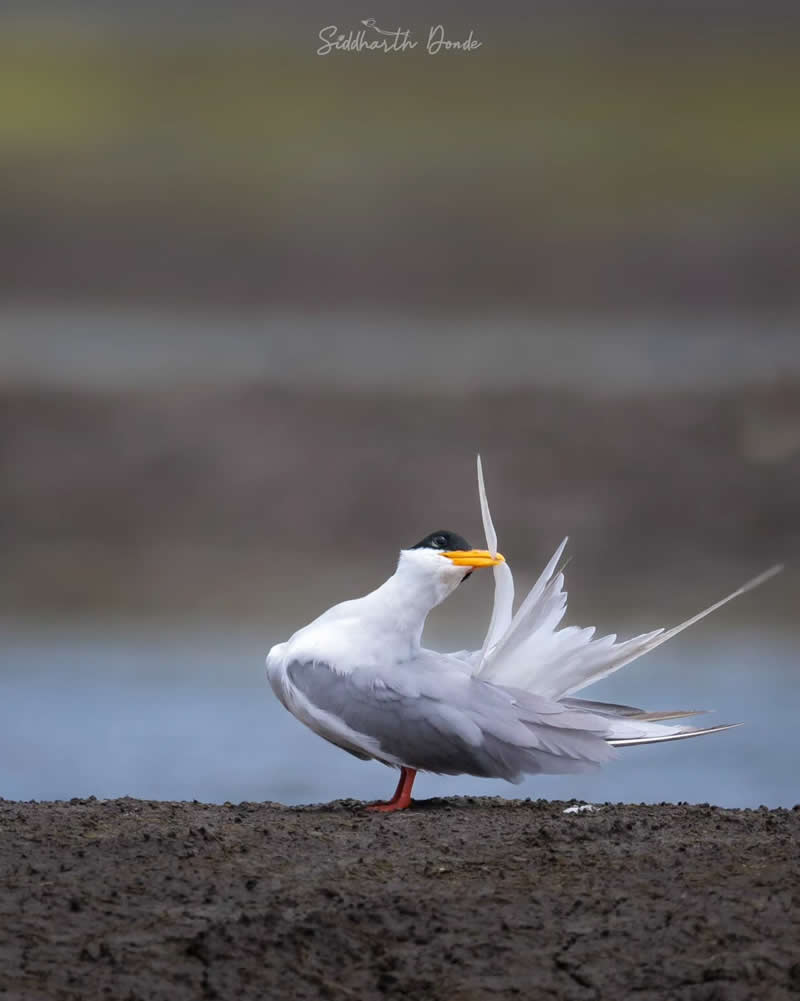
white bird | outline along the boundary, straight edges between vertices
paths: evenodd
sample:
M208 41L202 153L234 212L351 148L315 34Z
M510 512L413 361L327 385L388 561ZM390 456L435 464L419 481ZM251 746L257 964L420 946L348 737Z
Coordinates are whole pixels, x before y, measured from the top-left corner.
M463 537L448 531L436 531L400 554L396 571L384 584L364 597L339 603L270 651L266 660L268 680L282 705L317 734L361 759L374 759L400 770L400 780L392 799L368 808L386 812L408 808L417 771L502 778L517 783L524 774L584 772L615 758L617 747L673 740L718 732L739 724L697 728L664 721L695 715L695 711L649 712L634 707L576 699L572 694L619 669L782 569L776 566L680 625L617 642L615 634L594 639L594 628L559 627L567 608L563 572L556 569L567 541L563 541L523 602L513 616L513 577L504 557L499 554L478 459L478 481L487 550L473 549ZM421 647L421 637L427 614L477 568L494 567L495 597L490 624L481 650L440 653Z

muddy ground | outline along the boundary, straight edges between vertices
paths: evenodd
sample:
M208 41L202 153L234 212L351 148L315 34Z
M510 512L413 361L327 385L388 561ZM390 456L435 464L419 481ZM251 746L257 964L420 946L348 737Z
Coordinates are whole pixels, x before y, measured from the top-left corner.
M0 997L10 999L182 999L285 998L373 999L387 997L462 1001L497 997L583 999L787 1000L800 994L800 809L743 811L703 806L606 806L598 812L565 814L566 803L475 799L426 800L394 816L367 814L352 800L301 808L253 803L216 805L95 799L56 803L0 803Z

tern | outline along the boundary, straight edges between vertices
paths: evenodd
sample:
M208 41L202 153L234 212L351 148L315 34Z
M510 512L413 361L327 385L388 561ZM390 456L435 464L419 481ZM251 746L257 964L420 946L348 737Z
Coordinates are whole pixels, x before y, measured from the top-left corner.
M438 530L401 552L394 575L367 596L337 604L270 650L266 662L268 679L277 698L300 721L329 742L363 760L374 759L401 771L393 798L367 808L387 813L408 807L417 772L501 778L518 783L525 774L584 772L595 769L616 757L616 748L713 734L740 724L725 724L701 728L668 722L698 714L696 710L650 712L635 707L574 698L574 693L603 678L680 633L732 599L756 587L782 568L775 566L680 625L619 641L614 634L596 638L594 628L559 627L566 610L563 570L558 568L567 540L562 542L515 614L512 572L498 547L478 457L478 484L487 549L475 549L457 532ZM422 631L428 614L477 569L492 567L495 579L494 606L481 650L439 653L421 646Z

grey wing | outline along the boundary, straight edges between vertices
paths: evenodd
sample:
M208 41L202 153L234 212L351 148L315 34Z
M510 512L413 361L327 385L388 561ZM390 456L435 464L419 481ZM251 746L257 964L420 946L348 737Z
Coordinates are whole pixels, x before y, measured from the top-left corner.
M315 708L340 720L353 732L364 736L373 756L388 763L444 774L467 774L518 781L524 773L569 773L589 770L616 756L613 749L606 741L607 721L584 710L563 706L530 694L497 687L453 668L445 657L433 664L425 655L420 660L382 671L358 668L344 675L319 662L293 662L286 668L290 681Z

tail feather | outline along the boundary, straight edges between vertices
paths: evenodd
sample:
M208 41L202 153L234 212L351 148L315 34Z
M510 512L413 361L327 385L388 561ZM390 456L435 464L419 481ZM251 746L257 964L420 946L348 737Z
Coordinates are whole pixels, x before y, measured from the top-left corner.
M640 644L640 648L634 647L612 660L611 664L570 688L567 692L572 692L605 677L646 653L661 645L734 599L754 589L782 571L783 565L777 564L748 581L735 591L678 625L667 630L659 630L658 634ZM633 645L644 637L638 637L628 642ZM620 649L627 647L628 643L622 643Z
M663 721L686 718L708 713L710 710L686 710L682 711L659 711L645 712L635 717L638 721Z
M742 723L717 725L713 727L693 729L685 729L674 732L637 737L631 737L607 738L607 743L614 747L633 746L677 740L712 734L740 726Z
M626 705L601 702L568 697L559 700L562 705L613 718L624 718L642 721L662 721L689 717L706 713L710 710L683 710L661 711L649 711Z

